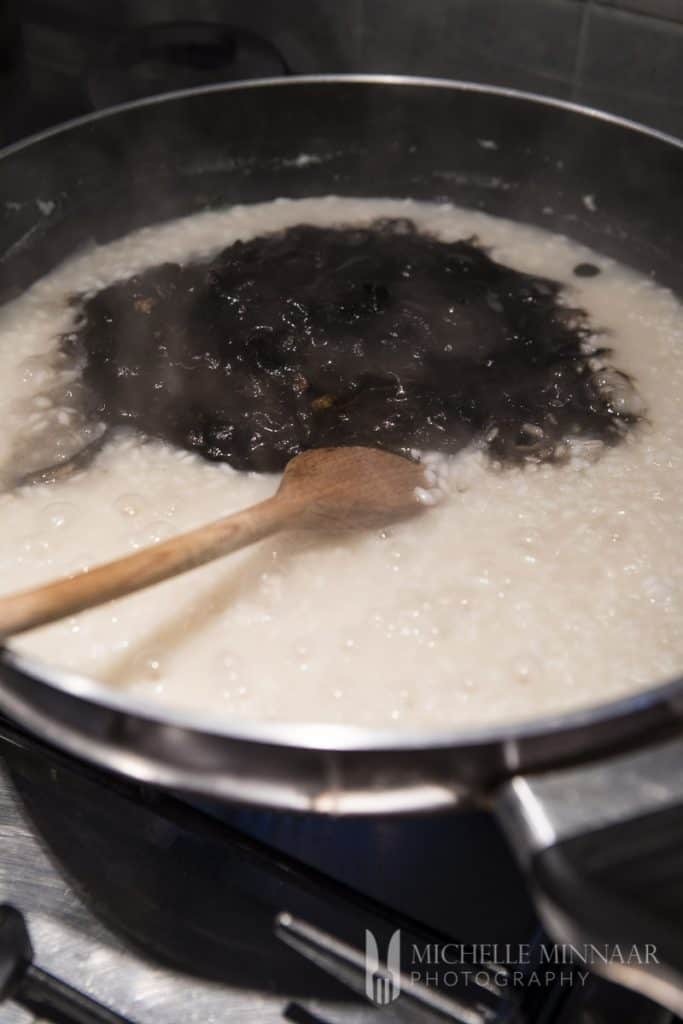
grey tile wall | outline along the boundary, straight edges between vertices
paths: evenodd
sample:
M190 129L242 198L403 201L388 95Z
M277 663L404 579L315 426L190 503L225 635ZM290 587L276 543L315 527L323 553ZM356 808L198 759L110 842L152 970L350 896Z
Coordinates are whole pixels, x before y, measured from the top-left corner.
M598 0L602 3L645 15L683 22L683 0Z
M293 70L302 72L365 71L451 77L534 91L593 105L683 136L683 0L346 0L291 0L287 3L229 0L217 6L235 22L262 32L281 47Z
M281 50L292 71L301 73L369 71L454 77L530 90L592 104L683 136L683 0L145 0L120 0L110 7L112 32L142 21L209 20L251 29L267 38ZM29 26L33 9L38 21L52 11L52 30L71 32L76 24L84 24L83 41L84 59L97 61L97 36L103 32L103 6L88 0L22 0L20 9Z
M363 0L359 58L352 69L449 76L535 91L600 107L683 137L683 0L440 0L420 0L412 2L389 0Z
M520 88L552 92L557 95L569 96L582 20L582 5L574 0L524 0L523 6L505 0L423 0L419 3L397 3L393 0L364 0L360 51L356 67L361 70L431 75L513 85Z
M586 29L580 54L574 96L577 101L609 110L662 128L683 136L683 22L675 22L604 6L590 5L587 9Z

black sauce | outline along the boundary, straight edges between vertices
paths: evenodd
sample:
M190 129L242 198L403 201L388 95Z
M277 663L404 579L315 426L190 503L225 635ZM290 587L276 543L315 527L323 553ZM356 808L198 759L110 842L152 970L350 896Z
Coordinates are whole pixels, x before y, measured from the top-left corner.
M559 284L496 264L473 240L445 243L417 231L410 221L392 220L357 229L302 226L230 246L212 260L181 266L169 263L113 285L84 300L77 328L64 342L84 356L84 377L92 398L92 413L113 424L128 424L211 459L224 460L241 469L278 471L300 450L319 446L361 444L403 451L415 448L455 452L477 438L501 462L561 459L567 437L588 437L616 443L634 418L617 414L599 388L583 344L592 332L584 312L561 305ZM604 362L610 350L599 350Z

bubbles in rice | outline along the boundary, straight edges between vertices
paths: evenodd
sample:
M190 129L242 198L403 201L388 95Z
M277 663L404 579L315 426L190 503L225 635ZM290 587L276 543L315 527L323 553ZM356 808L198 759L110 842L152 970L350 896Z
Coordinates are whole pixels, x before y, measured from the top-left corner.
M437 431L398 435L385 425L383 439L390 447L418 448L441 499L416 521L338 539L285 535L134 596L17 638L13 646L112 686L224 718L335 722L389 727L472 727L594 704L672 678L683 663L683 570L677 561L682 509L683 312L672 295L595 252L540 230L441 204L329 197L236 207L150 228L75 258L0 311L0 399L5 427L0 445L0 563L5 593L88 568L238 509L274 493L280 456L262 466L207 460L202 449L135 422L107 421L108 410L93 404L80 338L83 307L72 303L73 295L92 295L167 262L207 261L230 245L302 225L322 231L338 225L363 231L376 220L411 222L418 231L451 245L475 237L490 259L523 274L560 283L559 305L586 313L574 361L590 379L591 399L608 432L565 427L548 441L552 426L516 407L513 461L508 421L482 418L461 445L437 445ZM309 423L335 439L342 428L321 403ZM309 434L284 434L285 444L308 443ZM494 293L486 316L497 323L499 298Z

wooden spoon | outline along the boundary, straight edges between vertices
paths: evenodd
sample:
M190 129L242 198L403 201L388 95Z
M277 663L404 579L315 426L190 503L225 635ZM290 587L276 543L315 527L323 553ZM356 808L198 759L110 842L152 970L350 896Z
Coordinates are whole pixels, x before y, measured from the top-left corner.
M87 572L0 599L0 640L140 590L235 551L286 528L323 531L376 527L414 515L426 506L420 499L420 490L428 487L421 464L388 452L361 447L308 450L289 461L276 495L249 508L120 559L103 564Z

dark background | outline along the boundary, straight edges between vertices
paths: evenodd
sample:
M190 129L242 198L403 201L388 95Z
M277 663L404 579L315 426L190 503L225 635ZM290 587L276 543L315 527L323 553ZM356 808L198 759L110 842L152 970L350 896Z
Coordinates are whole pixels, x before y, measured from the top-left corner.
M97 0L1 0L0 81L0 142L7 142L69 117L136 96L210 82L280 73L377 72L431 75L493 83L544 93L622 114L674 134L683 135L683 0L247 0L118 0L105 4Z

